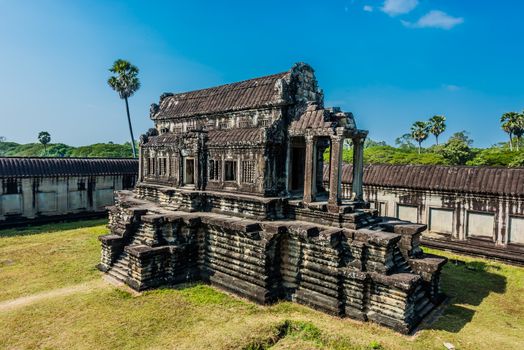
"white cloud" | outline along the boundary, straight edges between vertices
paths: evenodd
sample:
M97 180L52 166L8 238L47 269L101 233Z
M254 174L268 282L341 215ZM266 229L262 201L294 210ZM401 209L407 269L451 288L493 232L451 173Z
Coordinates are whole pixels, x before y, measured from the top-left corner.
M381 8L382 11L391 16L396 16L401 14L405 14L411 12L418 4L418 0L385 0L383 5Z
M461 88L460 86L452 84L445 84L444 83L443 88L448 91L453 92L460 90Z
M373 7L369 5L365 5L363 8L364 11L367 12L373 12Z
M464 19L461 17L454 17L449 15L442 11L437 10L433 10L428 13L420 18L417 22L414 23L406 21L401 21L404 26L411 28L436 28L448 30L464 22Z

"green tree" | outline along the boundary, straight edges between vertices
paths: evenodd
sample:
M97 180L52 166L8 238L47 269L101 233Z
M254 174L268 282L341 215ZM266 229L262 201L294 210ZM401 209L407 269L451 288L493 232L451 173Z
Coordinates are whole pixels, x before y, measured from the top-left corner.
M516 148L518 152L519 150L519 146L521 143L522 136L524 135L524 110L523 112L516 115L513 131L513 133L517 139Z
M429 134L429 127L427 122L421 121L417 121L412 125L411 130L411 135L414 140L417 141L418 145L418 152L420 155L421 151L421 143L425 140L426 140Z
M117 59L109 70L111 73L115 74L108 79L108 83L112 89L119 93L120 98L125 100L128 123L130 133L133 155L136 159L136 150L133 133L129 109L128 98L132 96L140 87L140 83L138 76L139 69L127 61L121 59Z
M473 158L473 153L467 140L461 137L451 137L444 145L444 146L440 152L449 164L454 165L464 165L468 161Z
M49 144L51 140L51 138L50 134L46 131L40 131L38 135L38 140L44 147L44 155L47 154L47 144Z
M415 146L412 141L413 141L413 136L409 133L407 133L395 139L395 145L401 149L406 150L412 150L416 147Z
M513 149L513 138L515 130L518 129L519 114L515 112L507 112L502 115L500 119L501 125L502 130L504 131L508 134L510 141L509 143L511 152Z
M446 117L442 115L435 115L429 119L429 132L435 136L436 140L436 144L439 145L438 139L439 135L443 133L445 131L446 127L445 120L446 122Z

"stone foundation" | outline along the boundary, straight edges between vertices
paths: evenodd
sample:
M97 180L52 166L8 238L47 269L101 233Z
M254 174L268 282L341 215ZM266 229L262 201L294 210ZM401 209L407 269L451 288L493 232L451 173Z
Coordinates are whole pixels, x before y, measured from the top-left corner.
M439 289L440 271L446 259L425 255L418 246L419 237L425 226L397 221L393 222L378 217L372 211L355 209L355 229L331 226L299 220L269 220L272 211L266 212L266 219L241 218L216 212L206 199L207 195L203 191L194 212L169 209L159 202L158 194L153 203L139 188L139 195L126 191L119 192L116 205L110 209L110 234L99 237L102 244L102 256L99 269L124 282L136 290L143 290L163 285L172 285L184 282L203 281L262 304L283 300L294 301L337 316L344 316L364 321L369 320L392 328L403 333L409 333L432 308L443 299ZM290 204L285 204L284 212L288 212ZM178 196L174 191L170 196Z

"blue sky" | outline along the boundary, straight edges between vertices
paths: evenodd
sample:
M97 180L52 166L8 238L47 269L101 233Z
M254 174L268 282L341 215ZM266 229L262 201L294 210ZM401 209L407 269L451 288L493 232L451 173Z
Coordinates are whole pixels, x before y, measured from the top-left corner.
M328 105L338 106L355 114L358 126L369 130L372 139L393 143L395 138L408 131L413 121L426 119L435 114L445 114L449 120L445 140L454 131L468 130L478 146L488 146L507 139L498 123L502 112L524 110L524 28L521 24L524 11L524 1L389 0L305 1L100 1L0 0L0 135L17 142L34 142L39 131L48 130L54 141L77 145L111 141L123 142L128 140L124 104L107 85L108 69L116 58L125 58L139 67L142 88L129 100L136 137L153 125L148 116L149 106L165 91L177 92L216 85L287 70L294 62L305 61L314 67Z

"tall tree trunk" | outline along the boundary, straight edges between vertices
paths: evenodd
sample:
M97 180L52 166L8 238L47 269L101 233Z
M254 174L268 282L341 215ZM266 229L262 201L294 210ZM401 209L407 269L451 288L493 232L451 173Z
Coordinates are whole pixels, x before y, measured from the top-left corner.
M136 151L135 142L133 134L132 126L130 118L130 115L128 101L127 97L126 96L125 101L126 109L128 122L131 139L132 150L133 152L133 157L136 158Z
M439 145L438 136L439 135L435 135L436 139L436 145L438 146Z
M517 153L519 151L519 147L521 139L521 138L519 135L517 138L516 149Z
M418 150L418 154L421 154L421 141L419 141L418 144L419 145Z
M509 142L510 146L510 151L513 151L512 135L512 133L509 133L510 143Z

